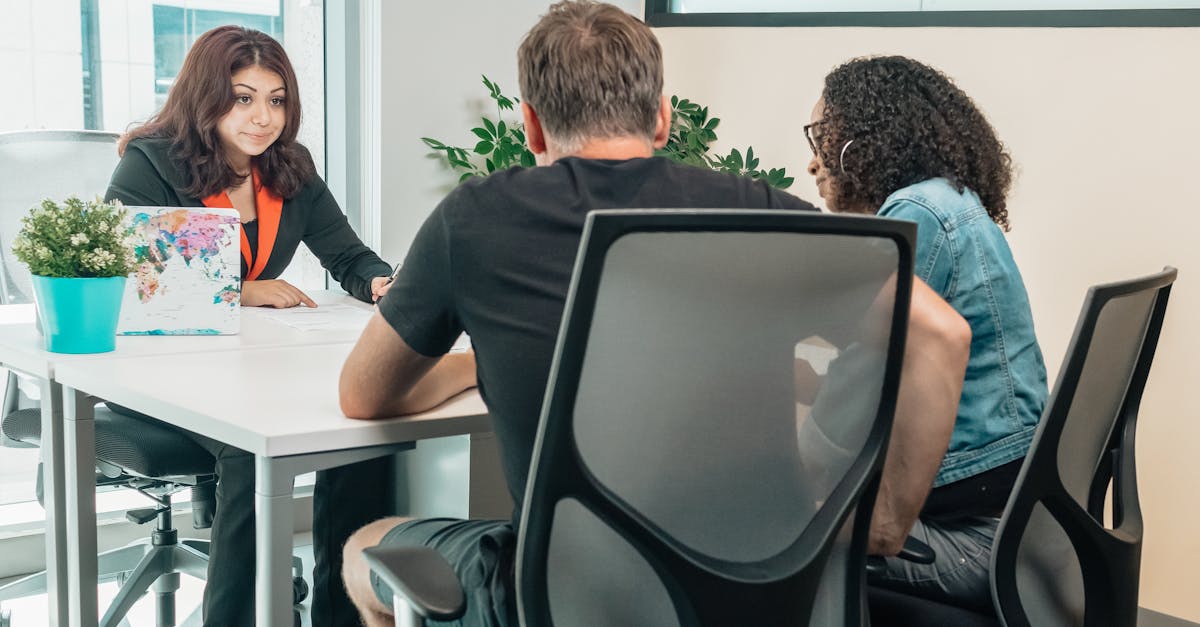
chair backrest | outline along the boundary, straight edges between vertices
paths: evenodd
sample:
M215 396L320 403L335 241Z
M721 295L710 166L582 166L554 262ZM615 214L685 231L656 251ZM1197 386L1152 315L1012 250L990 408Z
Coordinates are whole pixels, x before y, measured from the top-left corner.
M1136 625L1142 522L1135 475L1134 440L1138 408L1152 362L1176 270L1169 267L1152 276L1094 287L1089 290L1064 362L999 527L993 553L992 570L993 597L1002 622L1009 627ZM1112 528L1106 527L1104 517L1105 494L1112 480Z
M895 404L911 288L913 224L893 220L774 211L598 211L586 221L550 375L519 531L517 571L518 604L522 625L806 625L836 537L849 533L851 548L837 558L854 561L836 587L842 614L827 624L858 623L868 523ZM815 401L807 399L798 380L811 371L825 375Z
M98 131L53 130L30 130L0 133L0 267L0 304L32 302L32 293L27 269L12 258L11 247L21 224L20 219L45 198L60 201L73 194L87 201L104 194L119 158L116 149L119 134Z

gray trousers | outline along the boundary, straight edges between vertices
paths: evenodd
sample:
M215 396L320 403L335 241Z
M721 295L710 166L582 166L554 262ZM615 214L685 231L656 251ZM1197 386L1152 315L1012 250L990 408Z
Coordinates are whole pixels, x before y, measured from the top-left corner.
M893 557L887 558L887 569L883 574L870 577L869 584L908 594L985 612L993 611L989 579L989 568L998 517L964 517L951 521L917 520L909 535L928 544L936 552L936 560L931 564L924 565Z

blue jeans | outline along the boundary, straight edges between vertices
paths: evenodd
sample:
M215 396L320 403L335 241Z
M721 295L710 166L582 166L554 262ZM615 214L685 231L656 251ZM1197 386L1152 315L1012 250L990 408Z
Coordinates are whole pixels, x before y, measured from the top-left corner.
M918 564L896 557L886 558L887 568L883 574L870 577L869 584L896 591L988 613L993 611L989 579L989 567L994 539L999 519L994 517L976 516L947 521L917 520L909 535L929 545L937 553L933 564Z

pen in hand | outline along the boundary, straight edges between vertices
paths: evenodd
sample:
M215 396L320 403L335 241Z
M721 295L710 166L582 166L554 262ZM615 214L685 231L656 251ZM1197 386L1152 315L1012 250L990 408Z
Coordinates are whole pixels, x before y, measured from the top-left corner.
M372 298L374 302L378 302L388 290L389 286L393 283L398 276L401 266L399 262L394 268L389 276L383 277L384 281L376 285L377 279L372 281Z

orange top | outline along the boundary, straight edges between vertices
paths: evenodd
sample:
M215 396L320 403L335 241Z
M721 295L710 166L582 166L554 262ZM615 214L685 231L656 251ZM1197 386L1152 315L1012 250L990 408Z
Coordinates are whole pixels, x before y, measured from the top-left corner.
M240 248L244 260L249 271L243 280L250 281L256 280L263 270L272 252L278 232L282 211L283 199L261 185L258 169L253 167L251 175L255 195L257 219L260 223L257 254L253 255L244 228L241 232ZM223 191L201 200L204 206L211 208L234 208L227 193Z

